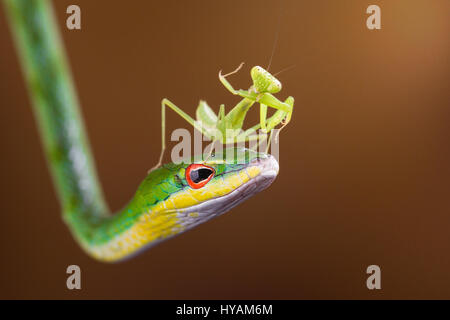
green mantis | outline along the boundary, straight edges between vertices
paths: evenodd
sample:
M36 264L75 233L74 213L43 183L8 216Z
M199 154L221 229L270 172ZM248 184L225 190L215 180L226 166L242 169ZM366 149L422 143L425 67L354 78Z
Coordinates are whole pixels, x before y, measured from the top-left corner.
M242 68L243 64L242 62L235 70L227 74L223 75L219 71L219 79L226 89L233 94L243 98L238 104L225 115L225 105L221 104L217 116L205 101L201 100L196 111L196 120L191 117L169 100L165 98L162 101L162 148L158 164L151 171L161 166L162 161L166 147L165 136L165 113L166 107L170 108L203 134L215 143L217 141L223 144L238 143L258 140L257 130L261 129L263 133L270 133L268 148L272 137L273 130L277 125L282 124L282 128L289 123L293 110L294 98L290 96L283 102L276 98L273 94L277 93L281 90L282 86L280 81L262 67L256 66L251 69L251 76L253 83L248 90L235 90L226 78L231 75L238 72ZM244 120L249 109L255 103L260 103L260 122L246 130L242 130ZM269 119L267 116L268 106L277 110Z

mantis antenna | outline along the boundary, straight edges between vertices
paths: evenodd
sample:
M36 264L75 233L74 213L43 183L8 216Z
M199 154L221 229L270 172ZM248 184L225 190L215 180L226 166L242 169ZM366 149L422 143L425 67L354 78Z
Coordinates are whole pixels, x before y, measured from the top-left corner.
M271 54L268 65L266 69L268 72L270 68L278 41L280 29L282 12L282 10L280 7L280 12L278 18L276 35L275 36L274 42L272 48Z

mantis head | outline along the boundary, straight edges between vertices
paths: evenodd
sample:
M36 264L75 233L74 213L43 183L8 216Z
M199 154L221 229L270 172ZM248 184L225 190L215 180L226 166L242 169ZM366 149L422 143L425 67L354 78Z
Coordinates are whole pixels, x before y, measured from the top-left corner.
M253 82L253 86L258 93L277 93L281 90L282 86L280 81L267 71L263 68L259 66L256 66L251 69L251 75Z

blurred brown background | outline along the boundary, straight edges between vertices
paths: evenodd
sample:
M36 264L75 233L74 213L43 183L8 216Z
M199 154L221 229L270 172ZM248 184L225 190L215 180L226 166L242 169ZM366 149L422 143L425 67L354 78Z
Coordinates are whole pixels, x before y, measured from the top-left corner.
M60 211L41 148L30 105L4 14L0 12L0 140L1 144L0 179L0 298L127 298L150 299L181 298L267 299L366 298L450 298L450 1L392 1L160 1L54 1L72 67L100 177L111 208L118 209L130 199L147 170L156 163L160 148L160 100L166 96L192 115L201 97L217 110L220 102L230 107L238 100L223 88L217 77L219 69L230 71L245 60L245 70L230 79L237 87L248 88L250 66L268 64L281 5L282 13L279 37L271 69L273 73L292 64L296 67L279 75L284 87L278 96L284 99L289 94L296 98L293 120L281 135L281 171L273 186L220 217L164 243L127 262L111 265L94 262L79 249L60 217ZM82 9L82 31L70 31L65 28L66 6L77 3ZM66 290L66 266L78 263L82 270L82 291ZM382 9L382 30L371 31L366 28L366 7L377 3ZM366 268L373 263L382 267L382 289L371 291L366 288ZM169 112L169 128L188 127L187 122ZM258 122L258 111L254 109L247 125Z

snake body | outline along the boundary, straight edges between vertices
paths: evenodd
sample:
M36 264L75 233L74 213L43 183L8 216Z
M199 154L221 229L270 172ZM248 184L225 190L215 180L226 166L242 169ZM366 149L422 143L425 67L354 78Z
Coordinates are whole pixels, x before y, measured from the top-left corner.
M101 261L112 262L130 257L159 242L194 227L211 218L225 212L251 196L269 186L278 173L278 163L272 156L246 149L230 148L216 154L211 160L193 165L194 160L190 159L178 164L171 163L149 173L140 185L134 196L122 210L112 215L106 204L98 180L68 65L50 4L47 0L4 0L5 6L32 102L44 148L45 153L62 208L63 218L80 246L91 256Z

